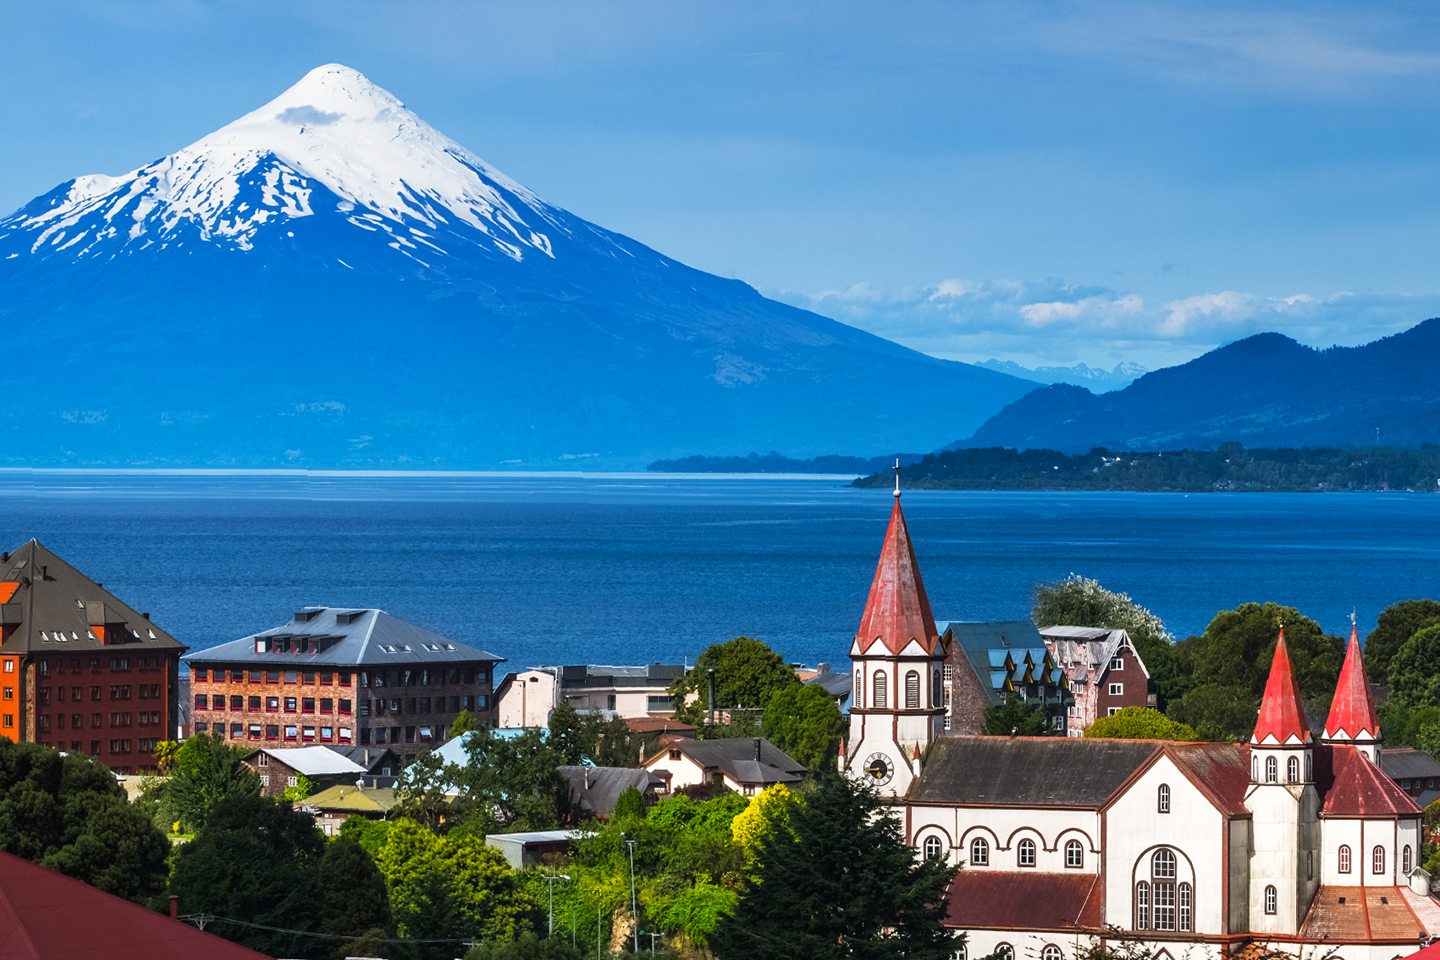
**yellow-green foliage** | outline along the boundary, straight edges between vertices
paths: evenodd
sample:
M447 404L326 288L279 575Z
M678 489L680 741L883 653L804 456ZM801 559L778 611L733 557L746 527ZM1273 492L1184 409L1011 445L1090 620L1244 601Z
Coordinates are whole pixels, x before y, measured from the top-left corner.
M1194 729L1186 724L1172 720L1155 710L1133 706L1123 708L1113 715L1097 719L1083 734L1088 738L1145 739L1181 741L1193 741L1199 739Z
M738 897L734 890L699 881L694 887L681 890L673 894L652 894L644 903L652 926L660 929L681 931L691 941L703 946L723 916L733 913Z
M734 840L744 853L747 865L753 863L756 850L766 835L776 828L789 829L789 819L794 808L803 803L802 798L788 789L784 784L775 784L754 797L745 809L731 821L731 832Z
M483 940L509 940L528 927L523 914L534 905L518 890L514 876L500 852L484 845L483 838L465 832L440 838L414 821L403 819L395 821L378 862L390 888L392 910L399 936L418 939L463 936Z

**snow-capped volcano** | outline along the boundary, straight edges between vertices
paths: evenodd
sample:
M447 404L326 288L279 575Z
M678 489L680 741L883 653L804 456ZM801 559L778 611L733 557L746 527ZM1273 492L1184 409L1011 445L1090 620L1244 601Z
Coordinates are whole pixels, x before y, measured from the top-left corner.
M1033 385L1007 375L931 358L831 320L768 300L745 284L704 273L545 202L430 126L354 69L333 64L315 69L280 97L175 153L123 175L71 179L0 222L0 322L6 331L0 390L19 400L0 407L0 464L457 468L634 467L658 458L778 450L793 456L926 450L969 432Z
M427 267L442 267L465 248L503 255L517 261L531 255L554 256L549 233L568 233L567 216L421 120L395 97L350 67L333 64L316 68L273 101L171 155L118 177L91 175L68 182L0 223L0 235L25 234L31 255L103 258L191 241L251 250L265 233L293 235L297 221L309 218L333 228L339 221L371 237L370 247L386 247Z

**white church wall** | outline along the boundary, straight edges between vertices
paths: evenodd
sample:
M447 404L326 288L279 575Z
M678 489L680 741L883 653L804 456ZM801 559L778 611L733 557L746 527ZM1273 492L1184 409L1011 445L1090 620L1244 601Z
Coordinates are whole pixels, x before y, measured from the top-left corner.
M1314 838L1313 831L1301 829L1307 815L1313 820L1317 797L1312 785L1269 783L1255 786L1247 798L1247 807L1252 811L1253 849L1250 866L1251 874L1249 904L1250 929L1258 933L1292 935L1297 932L1310 902L1304 891L1306 883L1305 846ZM1270 900L1269 887L1274 887L1274 911L1266 912Z
M932 807L913 805L909 808L911 844L923 855L925 838L939 836L951 864L964 862L967 870L1021 871L1059 873L1097 873L1100 867L1100 819L1097 811L1047 808L1010 808ZM1065 847L1071 839L1082 843L1083 861L1079 868L1065 866ZM982 838L988 846L988 863L984 866L972 863L972 840ZM1022 866L1019 861L1020 841L1030 839L1035 845L1035 866Z

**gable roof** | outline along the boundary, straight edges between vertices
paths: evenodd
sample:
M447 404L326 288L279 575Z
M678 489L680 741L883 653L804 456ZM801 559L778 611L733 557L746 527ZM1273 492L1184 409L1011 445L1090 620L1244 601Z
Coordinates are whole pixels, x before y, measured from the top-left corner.
M981 870L961 870L950 883L945 926L964 930L995 929L1034 931L1100 931L1102 892L1099 873L1067 874Z
M1094 670L1096 682L1108 672L1111 660L1123 649L1128 649L1148 681L1150 674L1126 630L1055 625L1037 629L1050 649L1056 665L1065 671L1072 682L1088 681L1088 671Z
M572 808L583 816L608 816L613 812L619 796L632 787L642 795L651 789L664 786L664 780L643 768L560 766L556 771L570 783Z
M189 664L238 663L293 669L304 663L334 666L394 666L400 668L475 661L502 662L506 659L484 650L455 641L377 609L307 607L285 625L199 651L184 658ZM263 641L296 641L317 642L322 648L320 653L297 654L259 651Z
M298 772L307 776L364 775L368 773L368 769L323 745L314 745L288 748L260 748L246 755L244 759L248 761L264 753Z
M927 653L933 654L939 646L939 636L925 590L897 491L891 517L865 609L855 637L855 647L861 655L868 652L877 641L891 654L898 654L913 640Z
M1020 684L1028 682L1058 685L1069 680L1061 677L1043 637L1030 620L1008 620L981 622L944 621L940 627L948 642L958 645L993 705L1002 704L1005 693Z
M1282 625L1280 630L1257 721L1249 742L1262 745L1303 744L1311 741L1310 729L1306 719L1302 700L1288 655Z
M22 960L189 960L198 956L211 960L261 960L263 955L233 943L7 853L0 853L0 956Z
M805 771L805 767L763 738L736 738L715 740L700 740L678 739L671 741L642 764L646 769L667 758L670 750L677 750L704 769L718 769L737 783L754 784L795 783ZM757 741L759 748L759 761L755 756Z
M1226 743L1166 743L1163 749L1189 776L1192 781L1222 812L1235 817L1246 817L1250 815L1244 801L1250 786L1249 746Z
M382 745L372 746L345 744L324 744L323 748L329 750L372 773L378 773L381 767L388 764L393 771L399 768L399 756L390 748Z
M148 650L168 652L187 649L179 641L33 538L0 562L0 599L3 603L0 622L12 630L0 650L12 654L39 652L61 654L104 650L141 654ZM122 625L126 643L104 645L90 628L92 624Z
M1440 763L1429 753L1410 747L1387 747L1380 752L1380 767L1391 780L1440 778Z
M1346 744L1318 747L1315 757L1315 776L1317 789L1324 798L1320 816L1352 818L1392 818L1396 816L1419 816L1423 811L1408 794L1354 746Z
M1323 732L1324 739L1376 740L1380 738L1379 724L1369 683L1365 675L1363 656L1355 627L1352 623L1352 633L1330 710Z
M363 814L370 813L386 813L397 803L394 788L357 788L352 785L337 785L315 794L302 801L303 805L318 810L330 810Z
M997 806L1099 808L1162 747L1154 741L1050 737L999 737L943 736L932 744L919 777L913 782L907 799L913 803Z

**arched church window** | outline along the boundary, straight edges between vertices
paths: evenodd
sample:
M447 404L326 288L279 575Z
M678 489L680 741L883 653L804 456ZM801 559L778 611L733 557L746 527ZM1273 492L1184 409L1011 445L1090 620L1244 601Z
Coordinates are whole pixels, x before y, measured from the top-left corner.
M1176 888L1177 860L1173 852L1163 848L1156 851L1152 858L1151 913L1151 928L1158 931L1174 931L1176 927Z
M954 953L951 960L968 960L968 952L965 944L962 944Z
M1252 781L1258 782L1260 778L1259 756L1252 756Z
M1338 872L1342 874L1349 874L1351 871L1351 849L1349 845L1340 845L1338 853Z
M1027 839L1023 839L1018 846L1018 865L1022 867L1034 867L1036 863L1036 847L1034 841Z
M920 709L920 683L918 671L907 671L905 678L905 708L910 709Z
M887 687L887 679L884 671L876 671L873 677L872 709L884 709L888 706Z
M1042 951L1041 960L1062 960L1062 951L1055 945L1051 944L1045 946Z
M1162 784L1158 786L1157 797L1157 809L1159 813L1166 814L1170 813L1170 789L1168 784Z
M1305 772L1306 782L1309 782L1313 781L1313 758L1307 753L1305 760Z
M1276 757L1266 757L1265 763L1266 773L1266 783L1277 783L1277 769L1278 767Z
M1066 845L1066 868L1078 868L1083 867L1083 845L1077 840L1071 840Z
M932 694L932 700L930 705L932 708L940 706L944 699L943 682L941 674L938 670L933 673Z
M1014 960L1014 951L1012 946L1005 943L1001 943L996 947L995 956L1000 960Z
M1402 850L1402 873L1408 875L1412 868L1412 851L1410 845L1406 844Z
M1372 851L1372 872L1377 875L1385 874L1385 848L1380 845L1376 845Z
M1136 884L1135 905L1135 930L1149 930L1149 884L1143 880Z
M1307 880L1313 880L1314 876L1313 863L1313 852L1307 852Z
M1192 916L1193 912L1192 901L1193 897L1192 888L1189 883L1181 883L1178 887L1178 929L1183 932L1190 932L1192 928Z
M853 673L854 685L854 706L863 709L864 705L864 695L863 672L858 670Z
M1267 885L1264 892L1264 912L1268 915L1273 915L1277 913L1277 891L1275 886L1271 885Z
M926 859L931 860L936 860L940 859L942 852L942 842L937 836L930 836L925 840L924 847L924 854Z
M988 842L983 838L977 838L972 841L971 848L971 865L983 866L988 865L989 846Z
M1153 875L1155 879L1174 879L1176 875L1176 858L1173 852L1162 848L1153 855Z
M1287 760L1287 778L1289 782L1299 782L1299 758L1292 756Z

